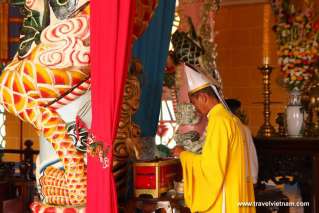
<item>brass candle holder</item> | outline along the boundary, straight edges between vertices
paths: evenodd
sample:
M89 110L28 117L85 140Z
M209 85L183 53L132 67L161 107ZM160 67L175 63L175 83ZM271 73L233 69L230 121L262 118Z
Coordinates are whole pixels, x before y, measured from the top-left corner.
M269 64L265 63L262 67L258 67L258 68L261 72L263 75L263 81L264 89L263 87L264 100L263 105L264 103L264 122L262 126L260 128L258 132L258 136L269 137L274 136L275 134L275 130L273 126L271 125L270 120L270 113L271 115L270 108L270 96L271 92L270 83L271 85L270 75L272 71L273 67L272 68Z

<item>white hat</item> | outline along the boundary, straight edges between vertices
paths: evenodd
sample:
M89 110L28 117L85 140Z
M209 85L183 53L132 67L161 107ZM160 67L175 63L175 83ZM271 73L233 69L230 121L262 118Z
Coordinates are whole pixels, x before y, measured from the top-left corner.
M186 74L188 86L188 91L189 95L191 95L197 92L202 89L206 88L207 87L211 87L213 90L215 94L221 103L230 111L222 95L219 90L220 89L220 85L218 81L213 78L206 75L202 72L198 72L193 68L188 65L185 64L185 69L184 69Z
M218 87L218 83L214 79L210 79L202 73L198 72L193 68L188 65L185 64L185 71L187 79L188 85L188 93L191 95L195 93L204 88L209 87L212 85L214 85Z

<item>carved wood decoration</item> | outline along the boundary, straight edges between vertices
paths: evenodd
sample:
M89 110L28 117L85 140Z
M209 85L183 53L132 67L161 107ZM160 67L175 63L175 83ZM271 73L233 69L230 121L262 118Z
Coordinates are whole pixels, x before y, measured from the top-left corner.
M140 97L141 93L140 84L138 77L142 70L142 64L136 60L132 60L124 89L124 93L120 117L118 129L116 139L113 146L113 153L114 157L113 162L113 173L116 181L118 194L120 198L127 193L127 183L129 164L129 159L138 159L139 157L140 147L139 143L140 137L140 127L133 122L133 117L139 107Z

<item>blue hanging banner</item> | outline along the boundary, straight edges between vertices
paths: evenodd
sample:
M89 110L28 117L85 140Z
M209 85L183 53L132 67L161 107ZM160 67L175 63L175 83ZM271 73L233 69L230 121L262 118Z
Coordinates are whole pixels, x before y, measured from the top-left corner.
M155 136L158 122L161 102L162 89L164 70L168 53L171 31L174 18L175 6L175 0L159 0L159 4L151 21L146 31L140 39L135 42L133 49L133 56L140 59L143 65L143 72L141 80L141 98L139 110L137 112L134 119L141 129L141 136L144 137Z

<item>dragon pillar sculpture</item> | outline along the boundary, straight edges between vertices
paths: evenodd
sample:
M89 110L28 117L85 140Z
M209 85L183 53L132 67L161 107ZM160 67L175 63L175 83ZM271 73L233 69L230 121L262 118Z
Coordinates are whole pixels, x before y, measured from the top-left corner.
M0 101L8 112L12 113L24 121L29 123L38 131L42 138L41 142L48 142L53 149L62 167L56 167L49 164L41 167L38 180L43 203L58 206L85 206L86 200L86 148L76 146L80 138L70 135L69 123L58 113L60 109L76 100L83 95L87 95L90 87L90 2L86 0L10 0L12 4L23 6L24 16L23 26L21 32L21 40L18 52L11 62L6 66L0 77ZM135 140L124 140L127 132L135 139L138 135L138 129L133 125L133 129L122 131L127 123L127 118L131 119L122 113L116 143L114 147L115 160L122 160L129 157L130 150L137 150ZM136 0L136 13L134 23L134 40L141 35L147 26L157 4L157 0ZM127 82L125 90L122 112L129 109L131 115L137 105L133 99L126 99L126 97L134 95L130 93L129 89L132 85L136 85L136 81L131 79L135 76L131 74Z

